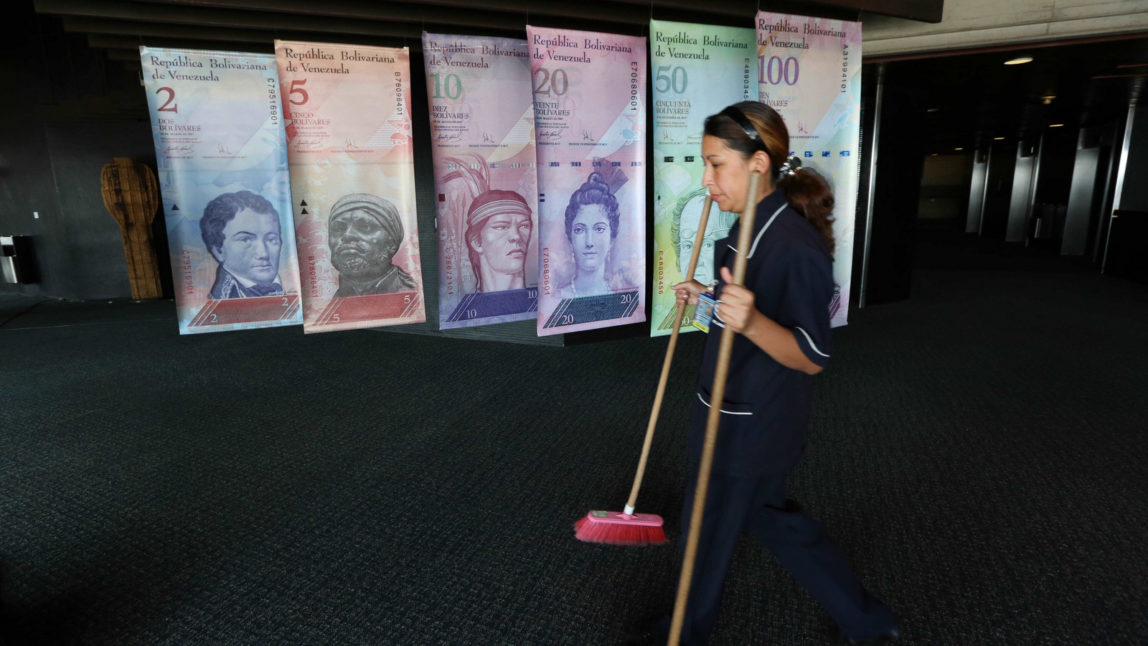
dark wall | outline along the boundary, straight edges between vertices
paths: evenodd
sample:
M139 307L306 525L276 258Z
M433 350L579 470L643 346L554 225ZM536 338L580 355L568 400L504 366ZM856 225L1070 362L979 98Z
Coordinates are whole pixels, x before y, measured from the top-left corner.
M65 33L56 18L35 15L30 3L21 2L5 10L0 58L0 83L19 90L0 104L0 198L0 234L20 234L32 237L40 283L29 286L0 285L0 292L17 292L73 299L129 298L130 288L118 225L104 208L100 191L100 171L115 156L133 157L154 166L154 156L149 123L137 73L117 62L108 62L103 53L89 49L83 36ZM157 216L157 230L162 230L161 216ZM161 277L169 274L161 265Z
M1017 145L1016 140L995 142L991 146L984 211L982 218L981 234L983 237L1003 240L1005 236L1016 164Z
M973 166L973 153L964 151L950 154L931 154L925 158L917 214L917 228L921 229L963 232L965 228L967 219L969 195Z
M1119 207L1123 210L1148 211L1148 181L1144 181L1148 176L1148 106L1140 105L1136 110L1133 120L1128 161L1125 171L1125 179ZM1123 142L1116 142L1117 147Z
M868 304L876 304L909 298L913 260L913 233L916 221L925 154L924 139L920 134L925 126L926 98L919 89L902 77L897 67L890 67L887 72L881 110L881 121L878 136L878 154L866 294Z
M1046 129L1043 137L1038 183L1034 202L1040 204L1067 205L1070 189L1077 142L1077 133L1075 129L1062 127Z

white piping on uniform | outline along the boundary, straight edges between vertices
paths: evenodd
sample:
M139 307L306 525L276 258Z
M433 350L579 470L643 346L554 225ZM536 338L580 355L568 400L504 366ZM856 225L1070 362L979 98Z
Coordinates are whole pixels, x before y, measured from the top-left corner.
M750 250L748 258L752 258L759 242L762 236L772 223L777 216L788 206L788 204L784 204L776 210L757 235Z
M722 413L734 415L748 415L752 417L753 413L748 411L728 411L724 409L718 409ZM707 408L711 407L700 394L701 393L696 393L698 398Z
M794 327L803 334L811 347L816 353L824 357L829 358L830 356L820 351L818 347L815 344L810 336L802 327Z

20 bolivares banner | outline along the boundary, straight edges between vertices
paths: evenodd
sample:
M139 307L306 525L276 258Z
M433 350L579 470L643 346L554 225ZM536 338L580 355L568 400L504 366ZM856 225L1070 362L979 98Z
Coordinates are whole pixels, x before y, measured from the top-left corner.
M539 293L538 335L548 335L645 321L645 148L646 38L527 26L531 56L538 163L541 271Z

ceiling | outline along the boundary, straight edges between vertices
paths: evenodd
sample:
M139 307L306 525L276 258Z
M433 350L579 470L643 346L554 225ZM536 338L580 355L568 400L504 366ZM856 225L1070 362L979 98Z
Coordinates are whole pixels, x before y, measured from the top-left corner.
M1148 77L1148 37L1051 46L1011 47L1004 50L886 63L887 83L916 89L926 106L929 144L933 152L946 153L959 146L969 150L1001 136L1013 142L1020 136L1033 137L1052 124L1063 124L1066 129L1112 123L1128 111L1130 93ZM1004 61L1023 56L1033 57L1032 63L1006 67Z
M37 13L60 16L66 31L86 34L91 48L106 51L112 60L138 60L138 45L271 52L273 39L349 42L366 45L408 46L419 50L422 31L521 37L526 24L642 35L651 18L701 23L751 26L751 18L761 5L759 0L586 0L563 2L551 0L407 0L400 2L360 0L34 0ZM770 0L768 10L854 20L862 19L869 12L935 22L940 20L943 0Z
M762 3L757 0L585 0L564 3L554 0L255 0L33 0L36 12L59 20L64 30L86 39L88 47L129 69L139 68L139 45L262 52L271 53L275 39L412 47L420 51L422 31L522 37L525 24L643 35L651 18L743 26ZM931 110L927 115L929 146L937 152L973 147L1001 136L1012 138L1036 132L1052 123L1065 123L1067 127L1107 122L1127 109L1130 87L1148 72L1148 37L1055 45L1041 44L1025 49L1006 47L991 51L939 53L917 60L886 59L887 83L911 87ZM943 0L769 0L768 10L862 21L876 13L938 21ZM1022 55L1034 56L1034 63L1012 67L1003 66L1004 59Z

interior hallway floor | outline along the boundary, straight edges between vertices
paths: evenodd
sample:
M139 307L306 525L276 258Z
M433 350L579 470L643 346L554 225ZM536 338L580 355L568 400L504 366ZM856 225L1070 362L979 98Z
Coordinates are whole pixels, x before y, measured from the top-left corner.
M619 509L628 493L667 339L630 338L558 349L364 331L304 336L298 328L179 337L170 302L66 303L0 295L0 633L8 644L616 644L633 624L670 608L678 575L676 547L628 548L582 544L573 538L572 523L590 508ZM842 545L865 584L902 616L905 644L1144 644L1148 628L1148 286L1096 274L1078 263L973 243L934 241L922 247L911 300L854 311L849 325L835 331L833 361L818 379L811 442L791 481L791 493ZM759 546L746 539L735 555L715 644L826 644L835 637L831 621ZM675 540L685 479L684 434L702 337L683 336L638 510L662 514Z

